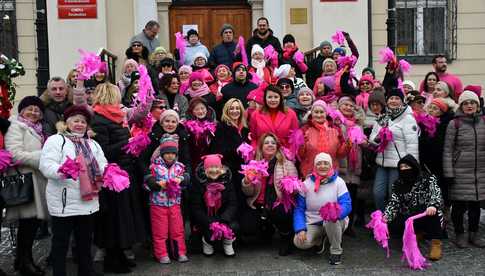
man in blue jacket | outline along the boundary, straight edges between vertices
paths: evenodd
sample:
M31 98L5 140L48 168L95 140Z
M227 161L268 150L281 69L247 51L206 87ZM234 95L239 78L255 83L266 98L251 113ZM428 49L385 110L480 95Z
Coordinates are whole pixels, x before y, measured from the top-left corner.
M231 68L233 63L241 59L239 54L241 50L237 49L237 44L234 40L234 29L232 25L228 24L224 24L221 29L220 34L222 38L222 42L214 47L210 54L209 61L208 59L209 65L213 70L218 65L223 64Z

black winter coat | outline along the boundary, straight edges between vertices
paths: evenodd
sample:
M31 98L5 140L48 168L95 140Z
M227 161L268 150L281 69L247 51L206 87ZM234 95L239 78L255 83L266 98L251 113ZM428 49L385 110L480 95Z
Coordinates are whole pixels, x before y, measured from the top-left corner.
M209 66L213 69L219 64L223 64L231 68L233 63L241 59L240 55L234 55L234 52L236 48L237 44L236 42L232 42L226 43L222 42L214 47L210 54L210 56L208 62Z
M59 103L51 101L45 105L45 110L43 116L43 129L47 137L48 137L57 133L56 123L63 120L64 115L63 115L65 110L73 104L66 101Z
M190 202L191 222L202 227L204 229L208 229L211 222L221 222L228 225L235 221L236 221L237 215L238 205L235 192L232 185L232 179L231 171L225 166L226 172L217 179L215 180L209 180L206 176L202 162L197 168L192 187L190 191ZM210 217L208 214L207 206L204 199L204 195L207 185L216 182L222 183L226 187L221 193L221 206L217 211L215 215Z
M258 30L256 28L253 32L253 36L247 41L246 46L246 50L248 54L248 58L250 61L250 55L252 48L253 45L256 44L260 45L263 49L269 45L272 45L277 52L281 55L283 51L279 39L273 35L273 31L270 29L268 30L269 34L269 36L264 40L260 38L257 34Z
M232 82L223 87L221 90L223 97L220 102L217 114L219 115L218 118L220 118L221 111L224 105L229 99L234 98L240 99L246 109L248 106L248 100L246 99L250 91L255 90L258 86L248 80L243 83L235 81Z
M309 88L313 89L315 83L318 78L322 75L323 71L322 65L324 60L330 57L324 57L323 55L319 54L316 58L312 60L308 67L309 67L306 73L306 81Z

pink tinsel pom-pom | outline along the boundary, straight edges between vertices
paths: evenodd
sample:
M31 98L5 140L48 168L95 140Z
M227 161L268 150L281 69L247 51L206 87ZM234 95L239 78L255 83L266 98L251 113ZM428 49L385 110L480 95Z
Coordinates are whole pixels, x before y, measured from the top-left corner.
M388 47L386 47L380 50L379 51L379 63L383 64L387 64L389 62L394 60L395 59L395 55L393 51Z
M431 137L434 137L436 133L437 127L440 122L440 118L432 116L426 113L419 113L414 115L417 123L422 125L427 134Z
M297 153L300 147L305 143L304 139L304 135L302 130L301 129L297 129L291 131L288 139L289 149L291 153L293 156L297 156Z
M342 31L341 30L337 30L334 35L331 36L332 42L333 42L339 45L344 45L345 41L345 37Z
M267 173L269 163L265 160L252 160L246 165L241 165L241 169L240 173L247 177L249 181L255 185L259 185L261 180L260 181L261 177L265 177L269 176L268 171Z
M350 66L348 67L353 68L357 62L357 58L353 55L349 56L340 56L337 61L339 68L343 68L346 66Z
M390 131L388 127L382 127L379 132L378 135L380 142L378 147L376 151L379 153L383 153L387 147L389 143L391 143L393 140L393 135L391 131Z
M387 252L387 258L391 257L390 256L390 251L388 242L389 240L389 235L388 226L386 222L384 222L383 217L383 213L379 210L375 211L371 214L371 220L366 226L366 228L374 230L373 231L374 238Z
M9 151L2 149L0 149L0 172L5 172L9 167L13 165L12 162L13 162L12 155Z
M326 110L328 115L333 121L336 125L339 125L345 123L345 118L342 113L338 110L329 105L327 105L327 109Z
M106 167L103 176L103 187L116 192L120 192L129 187L130 185L130 181L128 173L124 170L120 168L117 164L113 163L109 163Z
M178 50L179 54L179 64L182 65L184 64L185 58L185 50L186 42L181 32L177 32L176 34L175 32L176 42L176 49Z
M246 163L253 159L254 157L255 152L253 147L247 143L243 142L237 149L237 153L239 153Z
M401 72L405 73L407 73L405 74L410 73L411 69L412 69L412 65L407 61L405 59L401 59L399 62L399 64Z
M329 202L320 208L320 214L324 222L325 221L330 222L334 222L338 221L339 218L342 210L341 211L341 206L336 202Z
M78 50L81 55L81 59L78 64L77 63L76 69L78 73L78 79L81 80L87 80L91 78L91 76L92 76L100 70L102 63L101 58L97 55L94 53L86 51L85 51L81 49Z
M403 238L403 246L402 250L403 254L401 259L407 261L408 265L411 269L418 270L423 270L429 266L429 264L426 260L421 253L417 242L416 237L414 230L414 220L426 216L426 212L413 216L407 219L405 223L405 228Z
M286 213L287 213L295 206L294 197L297 193L302 192L305 190L303 182L295 176L285 176L281 179L279 187L281 192L281 198L278 198L273 207L275 207L282 204Z
M139 83L139 87L136 99L136 103L139 104L147 104L149 100L154 98L154 91L150 77L148 76L148 72L146 67L142 64L140 64L138 69L140 76Z
M180 196L181 194L181 188L179 183L172 178L167 181L165 191L166 194L169 199L174 199Z
M296 51L296 52L293 57L293 59L294 59L296 63L303 63L304 61L304 54L300 51Z
M147 133L146 132L142 132L135 136L136 137L131 137L129 140L128 144L127 144L122 148L126 151L125 152L137 157L150 145L151 141Z
M248 63L248 58L245 46L245 41L243 36L239 36L238 43L236 47L240 50L241 57L242 63L246 66L248 66L249 62Z
M61 176L62 179L70 179L77 180L79 176L80 170L80 165L78 161L67 156L67 157L64 163L59 167L58 172Z
M278 66L278 53L271 44L264 48L264 52L265 60L270 62L270 63L273 68L277 68Z
M360 144L364 143L367 139L367 138L360 127L356 126L355 126L348 128L347 133L348 137L352 143L360 145Z
M233 240L235 236L234 233L231 228L226 225L226 224L218 222L214 222L209 225L209 228L212 233L211 237L211 241L226 239L229 240Z
M207 121L191 120L186 120L183 124L189 131L191 133L195 136L196 140L198 140L203 137L204 134L210 134L214 136L216 128L216 123Z

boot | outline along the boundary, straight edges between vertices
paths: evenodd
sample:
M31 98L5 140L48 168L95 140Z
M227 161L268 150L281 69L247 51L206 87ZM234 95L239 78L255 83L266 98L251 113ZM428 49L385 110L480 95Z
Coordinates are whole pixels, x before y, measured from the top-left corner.
M435 261L440 260L442 256L442 244L441 240L436 239L432 239L431 241L431 245L430 249L429 258L430 260Z
M210 256L214 254L214 247L206 241L204 237L202 237L202 250L204 255L206 256Z
M32 262L28 262L28 261L26 262L22 262L19 267L19 269L20 275L25 276L43 276L44 274L44 272L40 271L39 272L35 266L34 266Z
M469 232L469 243L476 247L480 248L484 248L485 246L485 241L480 238L478 234L478 232Z
M278 251L279 256L286 256L290 254L292 242L291 235L291 233L283 234L280 233L280 237L279 252Z
M106 254L104 260L104 265L103 263L105 273L109 273L122 274L131 273L131 269L125 264L121 262L120 258L120 254L124 253L121 250L117 249L106 249Z
M229 257L231 257L235 255L235 252L233 248L233 243L235 239L235 238L230 240L228 239L224 239L223 242L223 246L224 254Z
M456 238L455 243L458 248L462 249L467 247L468 246L466 237L464 233L460 233L462 234L456 234Z

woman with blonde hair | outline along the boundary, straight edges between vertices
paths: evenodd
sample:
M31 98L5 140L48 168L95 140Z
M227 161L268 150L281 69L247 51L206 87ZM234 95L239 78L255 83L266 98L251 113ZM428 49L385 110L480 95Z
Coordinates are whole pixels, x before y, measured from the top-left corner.
M244 142L249 143L249 130L247 126L245 115L245 110L242 102L239 99L233 98L228 100L224 106L220 122L218 122L214 139L211 145L211 153L218 153L224 156L224 162L232 172L232 178L238 200L239 206L245 205L245 200L241 188L241 181L243 176L239 172L241 164L243 164L243 160L237 152L237 148Z

